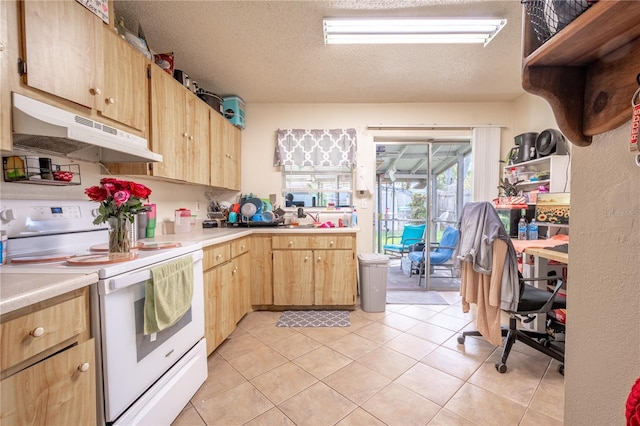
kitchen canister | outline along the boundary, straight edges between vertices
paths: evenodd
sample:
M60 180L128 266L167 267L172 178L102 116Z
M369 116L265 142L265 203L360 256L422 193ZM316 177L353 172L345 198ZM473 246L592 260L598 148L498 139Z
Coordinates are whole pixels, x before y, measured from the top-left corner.
M175 210L175 216L174 233L176 234L189 233L191 229L191 211L184 208L179 209Z

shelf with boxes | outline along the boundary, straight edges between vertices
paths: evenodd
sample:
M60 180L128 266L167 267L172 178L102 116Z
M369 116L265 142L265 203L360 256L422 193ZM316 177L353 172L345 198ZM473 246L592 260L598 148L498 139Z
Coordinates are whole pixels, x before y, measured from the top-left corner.
M81 179L80 168L78 164L53 164L50 158L31 156L14 155L3 157L3 174L5 182L47 185L59 186L80 185Z
M504 166L503 171L503 176L511 182L522 194L528 204L535 204L537 200L537 194L541 192L558 193L570 192L570 172L569 168L570 160L570 155L551 155L544 157L538 158L531 160Z

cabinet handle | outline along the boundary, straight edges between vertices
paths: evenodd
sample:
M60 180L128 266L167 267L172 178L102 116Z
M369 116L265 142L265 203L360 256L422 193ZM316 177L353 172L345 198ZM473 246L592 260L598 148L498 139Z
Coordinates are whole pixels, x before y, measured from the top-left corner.
M193 140L195 138L193 136L189 136L189 140Z
M30 335L37 338L37 337L41 337L44 333L45 331L43 327L39 326L40 327L37 327L33 330L30 333Z
M288 245L291 246L293 245L293 241L289 241Z
M1 52L5 51L6 47L7 46L3 43L0 43L0 52Z
M304 260L306 261L310 258L308 256L305 256Z
M188 136L187 132L184 132L183 135L183 137L187 137Z
M219 259L223 256L221 254L217 254L216 259Z
M115 104L115 99L112 97L110 97L106 99L106 103L111 104Z
M90 91L91 94L94 95L100 95L102 93L100 88L91 88Z
M334 241L332 239L330 242L330 245L334 245Z
M87 372L89 370L90 366L91 365L87 362L86 362L78 366L78 371L83 372Z
M241 250L244 250L245 248L245 247L243 244L241 247Z
M323 260L322 259L320 256L316 259L319 261Z

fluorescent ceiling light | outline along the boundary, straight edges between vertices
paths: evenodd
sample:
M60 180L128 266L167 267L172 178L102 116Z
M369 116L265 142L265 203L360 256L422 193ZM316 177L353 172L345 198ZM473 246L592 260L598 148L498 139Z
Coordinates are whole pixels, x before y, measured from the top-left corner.
M430 43L444 44L449 43L481 43L486 46L507 23L507 19L488 19L480 18L448 19L426 18L377 18L373 19L365 18L325 18L323 21L325 44L397 44Z

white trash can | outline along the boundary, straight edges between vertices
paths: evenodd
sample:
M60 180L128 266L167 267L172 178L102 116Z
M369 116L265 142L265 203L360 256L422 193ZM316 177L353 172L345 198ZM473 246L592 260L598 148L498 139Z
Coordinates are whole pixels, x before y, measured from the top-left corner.
M360 285L360 300L363 311L368 312L384 312L386 307L386 292L389 256L375 253L358 254L359 265Z

